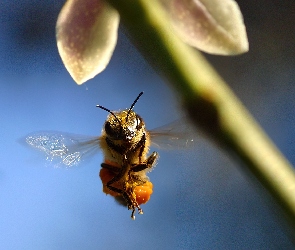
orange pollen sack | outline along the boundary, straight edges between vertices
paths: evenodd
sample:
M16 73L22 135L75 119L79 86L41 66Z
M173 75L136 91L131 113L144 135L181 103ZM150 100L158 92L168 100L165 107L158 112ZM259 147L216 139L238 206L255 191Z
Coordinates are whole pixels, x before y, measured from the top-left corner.
M153 184L150 182L148 181L142 185L137 186L134 188L134 192L136 196L136 200L139 205L142 204L144 204L149 201L150 197L153 192Z
M105 168L102 168L100 171L99 175L102 181L103 185L103 192L110 195L115 197L120 195L120 194L107 188L106 184L112 179L115 177L115 174L113 173L109 170ZM120 184L118 183L113 183L112 186L120 189L122 188Z
M153 185L149 180L142 185L136 186L133 191L136 197L136 200L139 205L144 204L149 201L150 197L153 192ZM105 168L100 169L100 174L99 174L103 184L103 192L112 196L116 197L122 195L118 193L109 189L106 185L115 175L114 173L109 170ZM118 189L122 189L122 184L118 183L113 183L112 186L118 188Z

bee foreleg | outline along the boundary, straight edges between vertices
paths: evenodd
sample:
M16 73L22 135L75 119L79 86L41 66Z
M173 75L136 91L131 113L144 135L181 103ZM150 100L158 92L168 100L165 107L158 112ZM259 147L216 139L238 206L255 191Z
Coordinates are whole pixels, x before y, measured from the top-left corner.
M145 162L132 166L131 170L133 171L131 172L139 172L143 170L152 168L155 164L158 157L158 153L157 152L153 152L147 159Z

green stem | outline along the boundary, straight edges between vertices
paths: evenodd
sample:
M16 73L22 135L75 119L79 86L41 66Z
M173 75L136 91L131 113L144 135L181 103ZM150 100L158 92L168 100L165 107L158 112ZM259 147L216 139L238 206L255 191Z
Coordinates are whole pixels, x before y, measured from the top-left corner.
M187 46L174 35L169 26L167 17L158 0L108 0L120 13L122 23L137 47L154 68L163 75L176 90L181 97L184 106L193 122L216 142L232 152L236 153L242 160L244 164L270 192L284 209L289 217L290 221L295 229L295 176L293 168L273 144L245 108L226 84L199 52Z

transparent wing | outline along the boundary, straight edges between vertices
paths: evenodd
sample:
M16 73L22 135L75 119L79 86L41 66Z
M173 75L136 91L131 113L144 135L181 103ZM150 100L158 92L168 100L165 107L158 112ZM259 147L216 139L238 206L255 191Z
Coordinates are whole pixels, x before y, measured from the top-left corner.
M174 121L158 128L154 129L149 132L151 138L152 146L158 147L162 149L179 149L186 148L194 146L197 138L196 132L190 123L185 119L181 119Z
M81 160L96 153L100 149L99 144L100 137L79 135L62 132L48 131L42 131L29 134L25 139L26 143L38 150L42 151L46 155L46 159L51 162L55 163L54 166L60 166L71 167L79 164Z

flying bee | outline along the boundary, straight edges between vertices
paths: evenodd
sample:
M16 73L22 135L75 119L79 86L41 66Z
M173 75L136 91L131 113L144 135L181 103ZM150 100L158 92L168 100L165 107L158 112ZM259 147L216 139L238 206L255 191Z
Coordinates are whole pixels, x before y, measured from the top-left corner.
M142 91L135 100L129 109L117 112L113 112L99 105L96 106L110 113L105 122L100 140L100 144L105 156L105 162L101 164L100 176L104 186L103 191L106 193L116 197L118 196L122 196L126 202L128 209L132 210L131 216L134 220L134 213L137 208L141 215L143 212L139 205L148 201L152 192L152 185L145 173L153 168L158 157L158 153L154 152L149 156L147 156L150 144L149 134L145 127L145 124L142 118L132 110L138 100L143 93Z
M104 155L104 161L101 165L100 176L103 186L103 192L112 196L120 203L127 206L128 210L132 210L131 218L135 220L135 211L137 210L139 214L144 214L140 206L148 202L153 191L153 185L149 180L147 173L153 169L159 156L157 152L147 155L151 144L151 139L156 142L158 140L168 140L165 145L172 145L177 141L176 145L191 142L194 140L187 140L187 134L182 132L174 132L175 124L179 127L179 123L170 124L157 130L148 131L143 120L138 114L133 111L134 106L144 92L141 92L132 104L129 109L121 111L112 111L100 105L96 105L109 113L103 127L101 137L96 137L82 136L59 132L39 132L26 136L26 142L33 147L42 151L46 154L47 160L52 161L56 160L67 167L77 166L84 157L95 153L97 149L101 149Z

